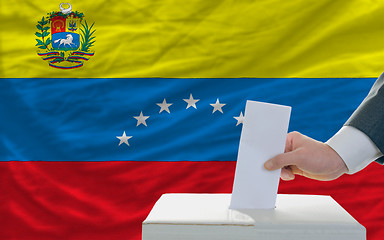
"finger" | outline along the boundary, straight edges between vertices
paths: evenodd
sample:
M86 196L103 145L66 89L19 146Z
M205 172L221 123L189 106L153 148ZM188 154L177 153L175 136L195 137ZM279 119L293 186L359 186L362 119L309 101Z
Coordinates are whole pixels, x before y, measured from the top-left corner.
M288 133L286 139L285 146L285 151L284 149L285 154L287 152L289 152L293 150L293 139L294 137L292 136L296 135L292 132L290 133Z
M290 168L293 174L295 174L299 175L304 176L304 172L296 166L290 166Z
M294 148L294 142L298 141L302 136L303 135L298 132L294 131L287 134L285 146L285 151L283 152L291 152Z
M291 167L284 167L286 168L282 168L281 173L281 179L285 181L293 180L295 177L295 176L290 168Z
M292 151L292 142L290 137L289 136L288 134L286 140L285 144L285 148L284 152L286 152L284 153Z
M268 170L273 171L271 170L276 170L282 168L286 166L294 165L298 165L297 164L299 160L299 154L297 151L293 151L291 152L280 154L272 158L265 162L264 167Z

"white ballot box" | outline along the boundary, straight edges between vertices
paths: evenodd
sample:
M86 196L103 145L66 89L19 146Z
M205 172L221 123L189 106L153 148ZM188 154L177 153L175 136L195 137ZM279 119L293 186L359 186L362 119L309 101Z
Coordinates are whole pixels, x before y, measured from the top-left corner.
M277 194L276 209L263 209L235 210L229 209L232 194L164 194L156 203L142 225L142 240L149 240L275 240L366 240L366 229L360 224L334 200L330 196Z

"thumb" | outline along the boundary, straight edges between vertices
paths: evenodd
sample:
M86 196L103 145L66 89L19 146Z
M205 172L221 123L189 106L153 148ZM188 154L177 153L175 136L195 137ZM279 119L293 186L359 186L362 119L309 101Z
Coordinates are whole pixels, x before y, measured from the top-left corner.
M293 151L281 154L280 154L270 159L264 163L264 167L268 170L270 171L280 169L286 166L295 165L297 165L298 159L298 155L297 151Z

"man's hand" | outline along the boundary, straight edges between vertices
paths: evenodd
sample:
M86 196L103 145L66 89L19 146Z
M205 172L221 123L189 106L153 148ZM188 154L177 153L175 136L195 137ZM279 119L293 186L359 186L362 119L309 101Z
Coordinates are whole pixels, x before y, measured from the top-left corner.
M298 132L292 132L287 135L285 150L285 153L277 155L277 156L267 161L263 166L268 170L276 170L282 167L281 176L282 180L292 180L295 178L295 174L301 175L313 179L326 181L335 179L348 171L347 167L342 159L331 147L324 143L317 141Z

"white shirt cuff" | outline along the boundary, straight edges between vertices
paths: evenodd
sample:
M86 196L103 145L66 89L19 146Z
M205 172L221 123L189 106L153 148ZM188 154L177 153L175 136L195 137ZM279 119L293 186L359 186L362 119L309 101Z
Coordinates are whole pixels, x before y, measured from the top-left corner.
M325 143L335 150L343 160L348 168L348 174L353 174L361 170L375 160L383 155L380 151L368 136L359 130L353 127L349 126L343 126L333 137Z

